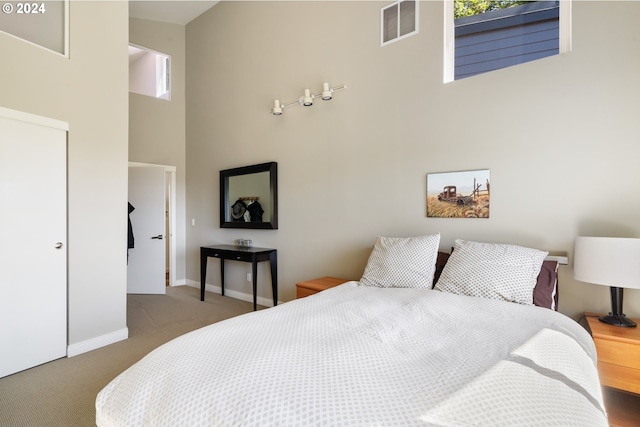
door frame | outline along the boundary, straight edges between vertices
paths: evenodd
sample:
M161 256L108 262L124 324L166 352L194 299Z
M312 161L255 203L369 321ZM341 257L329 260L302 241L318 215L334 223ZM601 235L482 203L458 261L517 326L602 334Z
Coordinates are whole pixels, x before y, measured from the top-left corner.
M128 162L128 167L164 167L166 183L165 188L169 186L169 217L167 222L169 233L166 238L169 239L169 286L176 286L176 268L177 264L176 257L176 240L175 231L177 230L176 223L176 167L168 165L134 162Z

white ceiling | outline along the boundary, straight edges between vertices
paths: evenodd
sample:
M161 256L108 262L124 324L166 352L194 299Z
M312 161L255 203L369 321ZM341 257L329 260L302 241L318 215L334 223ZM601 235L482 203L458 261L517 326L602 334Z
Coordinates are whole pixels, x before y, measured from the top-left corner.
M216 4L219 1L205 0L133 0L129 2L129 9L130 17L176 24L185 25Z

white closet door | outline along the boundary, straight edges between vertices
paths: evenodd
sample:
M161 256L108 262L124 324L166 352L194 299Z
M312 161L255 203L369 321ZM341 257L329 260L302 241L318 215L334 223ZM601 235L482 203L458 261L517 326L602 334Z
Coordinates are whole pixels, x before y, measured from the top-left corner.
M166 294L166 247L165 243L166 217L166 175L164 167L154 166L143 166L141 167L129 167L129 178L128 193L129 201L135 209L130 215L135 242L134 248L128 250L127 287L127 292L131 294Z
M66 153L66 130L7 117L6 112L11 110L0 109L0 347L0 377L66 356L67 340L67 240Z

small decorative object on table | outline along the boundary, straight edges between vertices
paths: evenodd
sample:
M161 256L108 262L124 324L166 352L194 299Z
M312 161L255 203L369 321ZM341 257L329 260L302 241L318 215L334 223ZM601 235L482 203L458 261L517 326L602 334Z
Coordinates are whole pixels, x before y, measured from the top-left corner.
M252 240L241 239L237 239L235 242L236 246L242 248L250 248L254 245L252 245Z

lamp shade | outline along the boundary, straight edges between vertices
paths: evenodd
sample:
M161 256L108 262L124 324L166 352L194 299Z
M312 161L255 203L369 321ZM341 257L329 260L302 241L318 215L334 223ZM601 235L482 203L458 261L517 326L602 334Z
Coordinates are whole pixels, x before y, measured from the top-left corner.
M588 237L577 237L575 242L574 259L574 279L584 282L612 287L640 289L640 239L632 238Z

